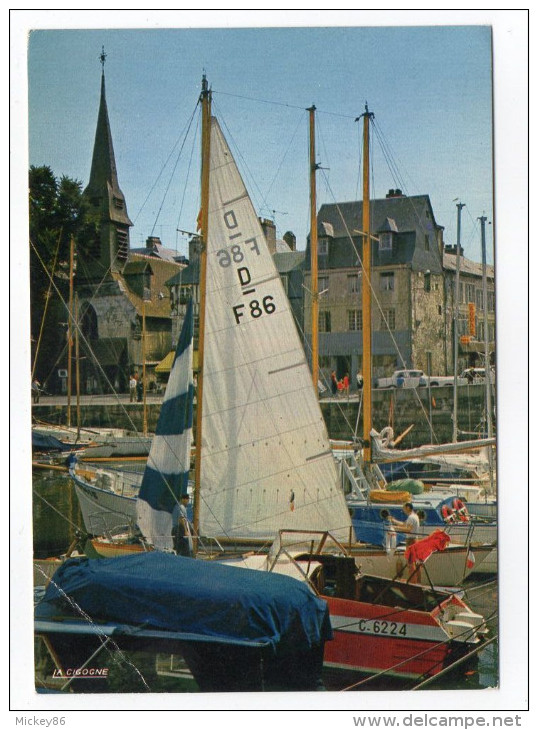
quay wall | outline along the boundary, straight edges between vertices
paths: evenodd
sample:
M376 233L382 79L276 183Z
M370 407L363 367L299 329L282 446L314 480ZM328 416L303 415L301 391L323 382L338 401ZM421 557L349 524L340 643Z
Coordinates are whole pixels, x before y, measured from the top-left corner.
M445 442L452 440L453 387L437 387L431 389L431 402L427 388L373 390L373 427L380 432L389 422L393 424L396 437L413 424L413 428L401 443L402 449L432 442L429 421L431 417L434 436L433 442ZM93 401L89 399L80 406L81 427L86 428L123 428L139 432L143 432L143 408L141 403L119 402L110 398ZM320 405L330 437L336 439L348 439L355 433L362 438L362 408L357 422L360 401L356 394L348 399L344 397L321 399ZM476 432L485 411L485 394L483 385L477 384L458 389L458 425L460 432ZM31 407L34 420L49 423L66 425L67 405L61 402L49 403L44 399ZM150 433L155 431L161 404L160 399L147 404L147 426ZM72 406L71 415L71 424L76 426L76 413ZM461 435L459 440L464 440L467 436Z

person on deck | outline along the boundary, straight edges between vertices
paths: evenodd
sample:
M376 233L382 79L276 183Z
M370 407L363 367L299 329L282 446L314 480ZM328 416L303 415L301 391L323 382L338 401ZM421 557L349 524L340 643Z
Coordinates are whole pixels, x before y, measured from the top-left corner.
M416 542L419 533L420 523L420 519L411 502L406 502L402 508L407 518L405 521L400 521L389 515L389 522L395 526L398 531L406 533L406 548L412 545ZM409 582L416 583L420 582L420 572L417 565L409 562L408 567L410 575Z
M32 383L31 387L33 399L33 403L38 404L40 399L41 385L37 378L35 378Z
M180 499L177 511L177 517L172 532L174 543L174 549L178 555L186 557L193 557L193 548L192 531L190 523L188 519L186 508L189 503L189 498L188 494L183 494Z
M349 396L349 375L350 374L346 373L343 379L343 390L346 396Z
M337 395L338 389L338 382L337 378L336 373L337 372L333 371L331 373L331 391L333 396Z
M356 381L357 387L359 391L362 390L364 381L362 375L360 371L358 371L356 375Z
M137 381L133 374L131 374L129 382L130 402L134 402L136 399Z

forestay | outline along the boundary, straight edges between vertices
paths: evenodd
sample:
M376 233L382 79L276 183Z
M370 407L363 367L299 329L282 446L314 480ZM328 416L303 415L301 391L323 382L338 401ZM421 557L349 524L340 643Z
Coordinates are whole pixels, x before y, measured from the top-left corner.
M187 489L192 439L194 386L193 385L193 306L191 298L188 304L171 371L137 501L137 521L144 537L158 550L171 550L173 546L172 541L172 529L173 519L181 494L187 493Z
M278 529L331 530L345 540L349 537L350 520L343 494L339 487L336 467L304 352L280 278L267 247L261 227L238 170L217 122L213 117L211 125L210 182L207 254L207 296L204 361L200 510L200 533L207 536L272 539Z

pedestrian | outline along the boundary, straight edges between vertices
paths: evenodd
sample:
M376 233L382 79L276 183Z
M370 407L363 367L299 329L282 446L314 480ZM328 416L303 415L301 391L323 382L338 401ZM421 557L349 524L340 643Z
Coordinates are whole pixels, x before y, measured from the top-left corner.
M31 391L32 389L33 403L36 403L35 404L39 403L41 390L41 385L37 378L33 378L35 379L32 382Z
M193 549L192 530L190 522L187 515L187 506L189 503L189 495L185 493L181 495L179 504L177 508L177 518L175 521L172 532L174 543L174 547L176 554L186 557L193 557Z
M358 371L356 375L356 378L357 388L360 392L362 390L364 382L363 377L360 371Z
M337 395L338 389L338 383L336 373L334 370L331 373L331 391L333 396Z
M143 383L142 378L139 378L136 386L137 400L138 402L142 402L143 398Z
M348 398L349 394L349 373L344 374L343 383L343 391Z
M130 402L134 402L136 398L137 382L136 377L135 379L134 374L130 374L129 384Z

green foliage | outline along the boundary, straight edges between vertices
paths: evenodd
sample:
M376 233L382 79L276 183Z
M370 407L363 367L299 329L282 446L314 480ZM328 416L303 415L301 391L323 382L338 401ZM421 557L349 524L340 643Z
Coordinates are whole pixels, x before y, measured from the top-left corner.
M34 356L41 328L43 315L52 276L54 282L51 291L47 316L40 344L35 373L41 383L45 385L65 346L65 328L60 327L58 322L67 320L65 302L68 296L69 254L71 236L77 238L87 219L87 208L83 195L82 183L65 176L57 179L49 166L31 166L29 172L29 220L30 254L31 330L32 342L34 346Z

